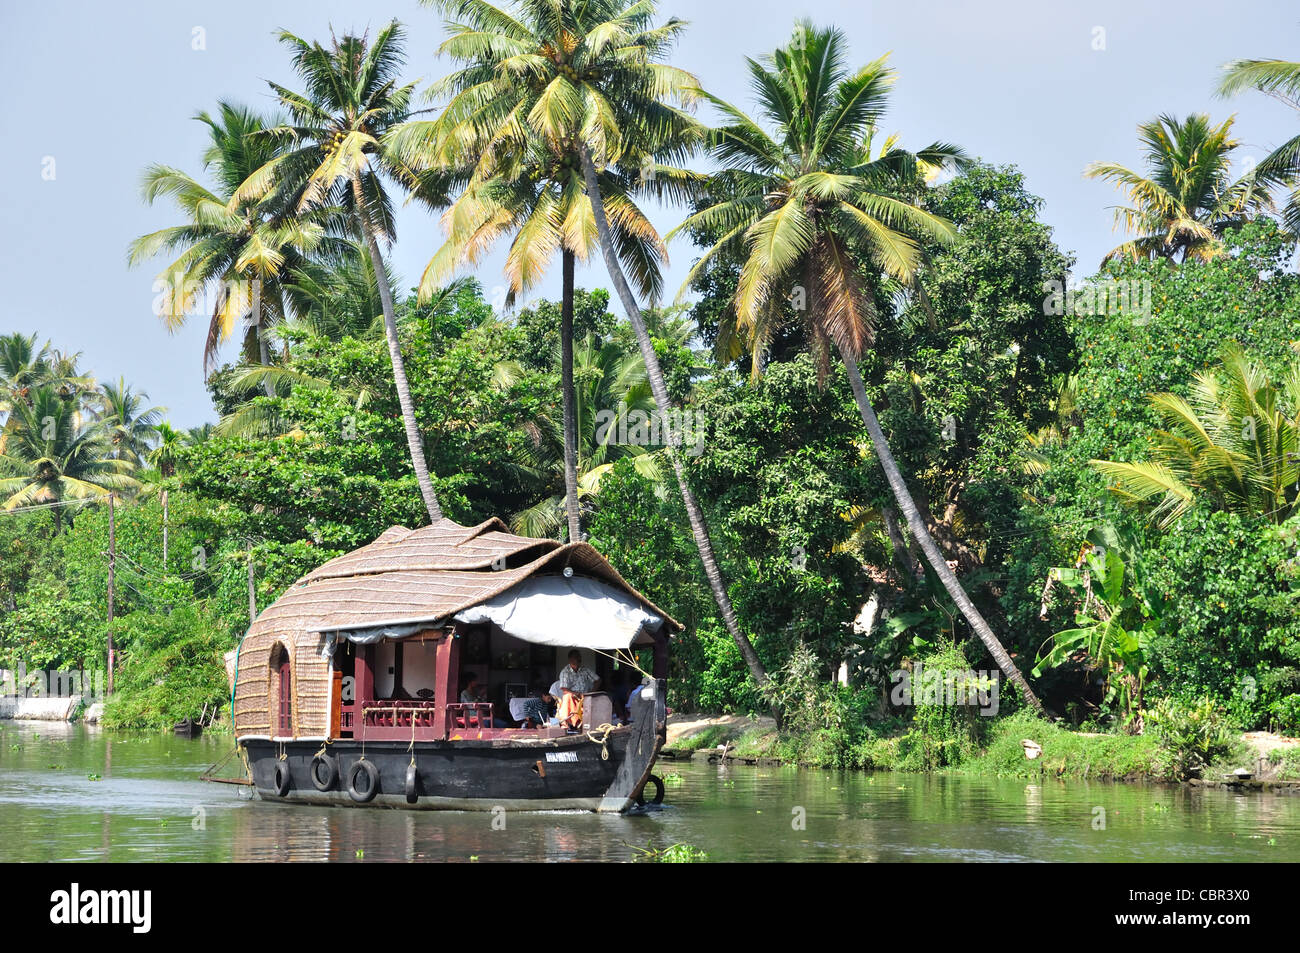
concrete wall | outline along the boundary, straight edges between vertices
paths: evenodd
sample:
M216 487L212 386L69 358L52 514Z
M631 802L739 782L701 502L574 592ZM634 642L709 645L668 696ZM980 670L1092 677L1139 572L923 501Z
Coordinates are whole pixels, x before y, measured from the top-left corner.
M62 697L26 698L0 697L0 719L56 721L68 721L81 700L76 697Z

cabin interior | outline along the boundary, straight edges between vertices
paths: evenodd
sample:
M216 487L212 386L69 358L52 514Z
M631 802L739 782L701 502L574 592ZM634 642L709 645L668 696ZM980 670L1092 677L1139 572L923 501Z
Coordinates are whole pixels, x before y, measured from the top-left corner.
M539 645L520 640L492 624L456 624L396 639L385 638L368 645L340 639L334 654L331 736L337 738L424 740L564 735L564 728L523 717L523 699L547 693L567 663L569 647ZM638 668L610 657L633 659L646 672L666 669L666 650L659 641L634 655L581 649L582 663L600 678L596 691L584 697L584 725L597 726L627 718L627 696L642 680ZM461 698L471 674L478 677L478 701L469 704Z

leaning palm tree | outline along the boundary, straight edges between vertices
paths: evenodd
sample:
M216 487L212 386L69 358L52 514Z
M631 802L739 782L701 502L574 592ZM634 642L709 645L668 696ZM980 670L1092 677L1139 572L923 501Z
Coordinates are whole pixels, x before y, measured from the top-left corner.
M63 513L61 506L72 501L105 497L113 491L135 489L139 483L130 475L134 469L132 462L114 456L112 441L99 421L83 421L75 403L60 396L52 387L44 385L31 392L29 402L18 403L13 410L14 424L7 436L0 457L0 506L8 511L27 506L50 506L57 534L65 521L71 527L72 517Z
M1219 89L1220 95L1231 96L1249 88L1260 91L1277 99L1300 113L1300 62L1271 59L1236 60L1226 65ZM1254 173L1260 182L1270 187L1290 187L1291 191L1282 212L1282 223L1291 234L1300 236L1300 135L1296 135L1276 148L1256 166Z
M419 489L431 521L442 520L443 514L429 474L401 350L392 293L378 240L395 240L391 202L383 181L386 176L411 189L428 183L402 163L382 142L387 131L407 118L414 84L399 85L397 77L404 61L402 28L395 20L382 29L370 43L365 36L345 35L326 47L282 31L280 41L292 51L294 67L307 91L300 93L274 83L269 84L290 116L290 123L268 131L268 137L281 144L280 153L250 175L235 194L247 201L273 197L274 204L284 203L301 217L326 208L345 208L357 240L367 248L380 296L386 337L410 455Z
M671 199L689 198L697 177L679 168L701 136L700 126L683 110L695 101L698 82L692 75L661 60L686 25L676 18L657 25L654 0L523 0L500 7L483 0L426 0L453 18L446 27L452 36L444 50L469 64L445 87L453 96L445 111L454 134L444 138L445 165L460 169L485 156L492 164L511 154L527 152L536 138L580 167L602 256L635 333L659 414L667 414L673 406L652 340L624 272L627 256L607 215L600 175L611 168L637 178L643 192ZM703 567L720 615L760 689L769 681L762 662L740 626L717 564L707 522L687 479L679 451L681 434L673 432L669 454Z
M276 154L277 142L263 134L269 122L244 107L222 102L216 117L200 112L196 118L208 127L210 144L204 155L204 167L216 182L213 190L177 168L152 164L143 175L142 194L148 204L169 197L186 221L137 238L129 248L128 261L133 267L165 251L179 254L158 276L155 287L161 289L154 307L170 332L179 329L206 296L212 305L203 356L205 374L214 367L221 344L244 329L244 359L270 364L267 330L286 318L284 288L292 271L328 248L333 210L318 210L309 216L288 216L272 202L235 194L240 184Z
M1036 708L1037 699L992 629L974 605L934 541L893 456L861 378L858 362L872 343L875 314L871 282L886 279L903 284L914 282L923 258L921 241L946 242L954 236L953 226L897 195L916 186L923 166L966 161L960 150L939 142L913 155L893 146L875 155L870 136L884 111L896 75L881 58L854 72L844 66L845 36L837 29L818 29L801 20L791 43L761 61L747 61L766 127L735 107L709 96L726 119L714 135L713 154L724 168L725 199L690 216L678 229L701 229L721 235L688 275L688 284L719 257L730 255L741 263L733 305L738 328L758 328L773 304L805 298L801 314L824 376L832 347L839 353L877 456L910 531L942 584L1003 672Z
M1237 345L1224 350L1220 367L1196 373L1189 400L1169 392L1152 396L1151 404L1166 426L1156 433L1152 460L1141 462L1091 461L1094 467L1112 480L1112 492L1125 501L1135 503L1155 502L1150 518L1165 529L1199 502L1220 509L1283 523L1300 510L1300 359L1296 360L1281 383L1270 382L1267 371L1247 358Z
M1093 162L1085 168L1086 177L1112 182L1126 194L1131 204L1114 208L1115 224L1136 236L1109 252L1102 262L1127 259L1165 259L1171 262L1209 259L1222 253L1222 234L1272 207L1265 182L1257 178L1257 169L1234 180L1230 177L1231 155L1241 143L1230 135L1234 117L1214 126L1206 114L1191 114L1184 122L1165 114L1138 126L1149 176L1112 162Z

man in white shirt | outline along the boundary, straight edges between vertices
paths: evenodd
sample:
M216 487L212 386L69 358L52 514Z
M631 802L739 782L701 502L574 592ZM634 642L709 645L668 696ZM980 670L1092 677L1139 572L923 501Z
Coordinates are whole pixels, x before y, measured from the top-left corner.
M560 724L571 730L578 730L582 721L582 695L594 691L601 681L590 668L582 665L581 653L574 649L569 652L567 665L560 673L557 683L561 693L557 716Z
M580 652L575 649L568 654L568 663L559 676L558 683L562 691L571 691L580 695L594 691L601 681L591 669L583 665Z

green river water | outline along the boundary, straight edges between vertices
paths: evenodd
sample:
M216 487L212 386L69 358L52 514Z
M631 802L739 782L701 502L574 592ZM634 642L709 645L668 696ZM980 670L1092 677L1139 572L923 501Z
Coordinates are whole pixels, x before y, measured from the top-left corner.
M231 751L229 735L184 740L167 735L123 735L77 725L0 721L0 861L143 861L630 860L636 847L694 844L715 860L986 861L1300 861L1300 796L1244 793L1151 785L1045 781L1041 783L951 775L915 775L661 763L657 772L671 777L664 808L634 817L561 812L504 815L494 826L491 814L287 806L250 799L246 788L198 781L201 771Z

